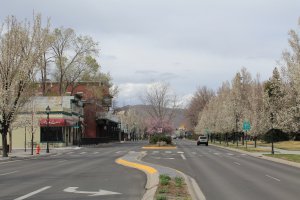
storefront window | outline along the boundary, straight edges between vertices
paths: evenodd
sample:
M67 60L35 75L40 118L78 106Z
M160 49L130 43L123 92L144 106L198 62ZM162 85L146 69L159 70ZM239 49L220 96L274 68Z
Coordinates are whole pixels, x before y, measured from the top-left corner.
M49 129L46 127L41 127L41 142L48 142L46 141L53 142L63 142L63 130L62 132L63 128L61 127L49 127Z

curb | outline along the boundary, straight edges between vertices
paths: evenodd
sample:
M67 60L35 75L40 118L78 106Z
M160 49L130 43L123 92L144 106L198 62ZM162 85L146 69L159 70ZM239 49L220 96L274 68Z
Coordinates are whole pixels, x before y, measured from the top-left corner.
M142 199L143 200L153 200L159 183L159 177L160 173L153 165L158 167L159 168L163 168L169 171L175 172L180 175L184 178L187 185L188 190L193 200L206 200L205 196L196 182L193 178L187 175L182 172L172 168L163 166L157 164L153 164L145 165L149 163L147 163L141 160L146 154L145 152L141 152L138 156L133 159L138 162L142 162L144 164L132 162L124 159L122 158L126 156L126 155L122 157L115 160L115 162L121 165L138 169L146 173L147 177L147 182L145 187L146 191ZM151 165L153 166L148 166Z
M124 166L134 168L142 171L146 174L147 178L147 182L145 187L146 191L144 195L143 196L142 200L153 200L159 183L159 174L157 170L152 167L138 163L131 162L121 158L119 158L115 160L116 163ZM138 161L139 158L136 158L134 159ZM144 156L143 154L142 157Z
M178 172L184 177L186 184L187 184L188 190L192 198L192 199L199 200L206 200L206 198L203 193L202 191L195 180L191 177L187 175L180 171L176 170ZM172 169L171 167L170 169ZM175 170L174 168L173 170Z
M290 166L298 168L300 168L300 163L298 163L290 161L277 158L270 157L262 155L256 155L250 152L245 151L238 149L236 149L228 147L219 146L214 144L210 144L210 145L221 148L237 152L246 154L253 157L266 160L271 161L278 163L284 164Z

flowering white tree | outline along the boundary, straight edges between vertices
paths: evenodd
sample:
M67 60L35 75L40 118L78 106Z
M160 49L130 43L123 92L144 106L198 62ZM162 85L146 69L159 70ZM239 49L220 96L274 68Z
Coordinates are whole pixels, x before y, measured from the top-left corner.
M290 50L285 50L283 53L283 59L282 64L281 62L284 77L286 82L285 83L286 98L287 108L285 113L283 113L285 116L284 128L290 131L295 132L300 130L300 40L299 35L296 30L292 30L288 33L290 37L288 43L289 41ZM300 29L300 17L298 25Z
M0 104L0 121L2 138L3 152L3 157L7 157L6 144L7 146L7 133L20 107L26 102L33 92L34 87L33 84L37 69L37 65L42 54L49 47L46 38L49 31L49 25L42 29L41 20L41 16L34 16L33 23L31 24L26 21L22 22L17 20L14 16L7 17L3 23L0 34L0 97L1 95Z

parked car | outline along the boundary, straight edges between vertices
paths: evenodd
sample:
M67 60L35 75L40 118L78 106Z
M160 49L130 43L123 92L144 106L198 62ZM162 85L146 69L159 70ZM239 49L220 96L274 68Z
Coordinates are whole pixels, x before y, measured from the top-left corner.
M204 145L208 146L208 137L204 135L200 135L198 138L197 142L197 146L199 146L201 144L206 144Z

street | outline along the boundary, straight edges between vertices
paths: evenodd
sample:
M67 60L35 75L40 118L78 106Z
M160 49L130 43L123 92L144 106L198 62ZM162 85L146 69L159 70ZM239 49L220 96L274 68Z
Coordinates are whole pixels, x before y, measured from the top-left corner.
M148 154L142 161L158 164L176 169L194 178L200 187L207 200L216 200L220 199L225 200L239 199L248 200L258 199L263 200L280 200L285 199L294 200L298 200L300 195L300 169L252 157L245 154L231 151L212 146L197 146L196 141L180 140L176 140L178 149L169 151L161 150L147 150Z
M131 152L147 152L146 156L142 160L146 162L173 168L193 177L200 187L207 200L220 199L224 200L241 199L245 200L260 199L265 200L270 199L274 200L281 199L298 200L300 194L299 190L300 184L300 169L273 162L252 157L248 155L212 146L197 146L196 141L182 140L176 140L177 149L161 150L154 149L148 150L140 148L148 143L144 141L135 142L115 143L90 147L84 147L46 156L37 156L20 160L4 161L0 162L0 200L47 199L115 199L140 200L145 192L146 176L142 171L116 164L115 160Z
M107 199L140 200L145 192L146 176L143 172L116 164L115 160L130 151L140 150L141 143L132 143L128 142L123 144L118 143L110 144L106 146L90 148L84 147L80 149L63 153L40 157L29 158L25 160L17 160L0 162L0 200L10 200L14 199L19 200L28 199L32 200L45 199L51 200L56 199Z

